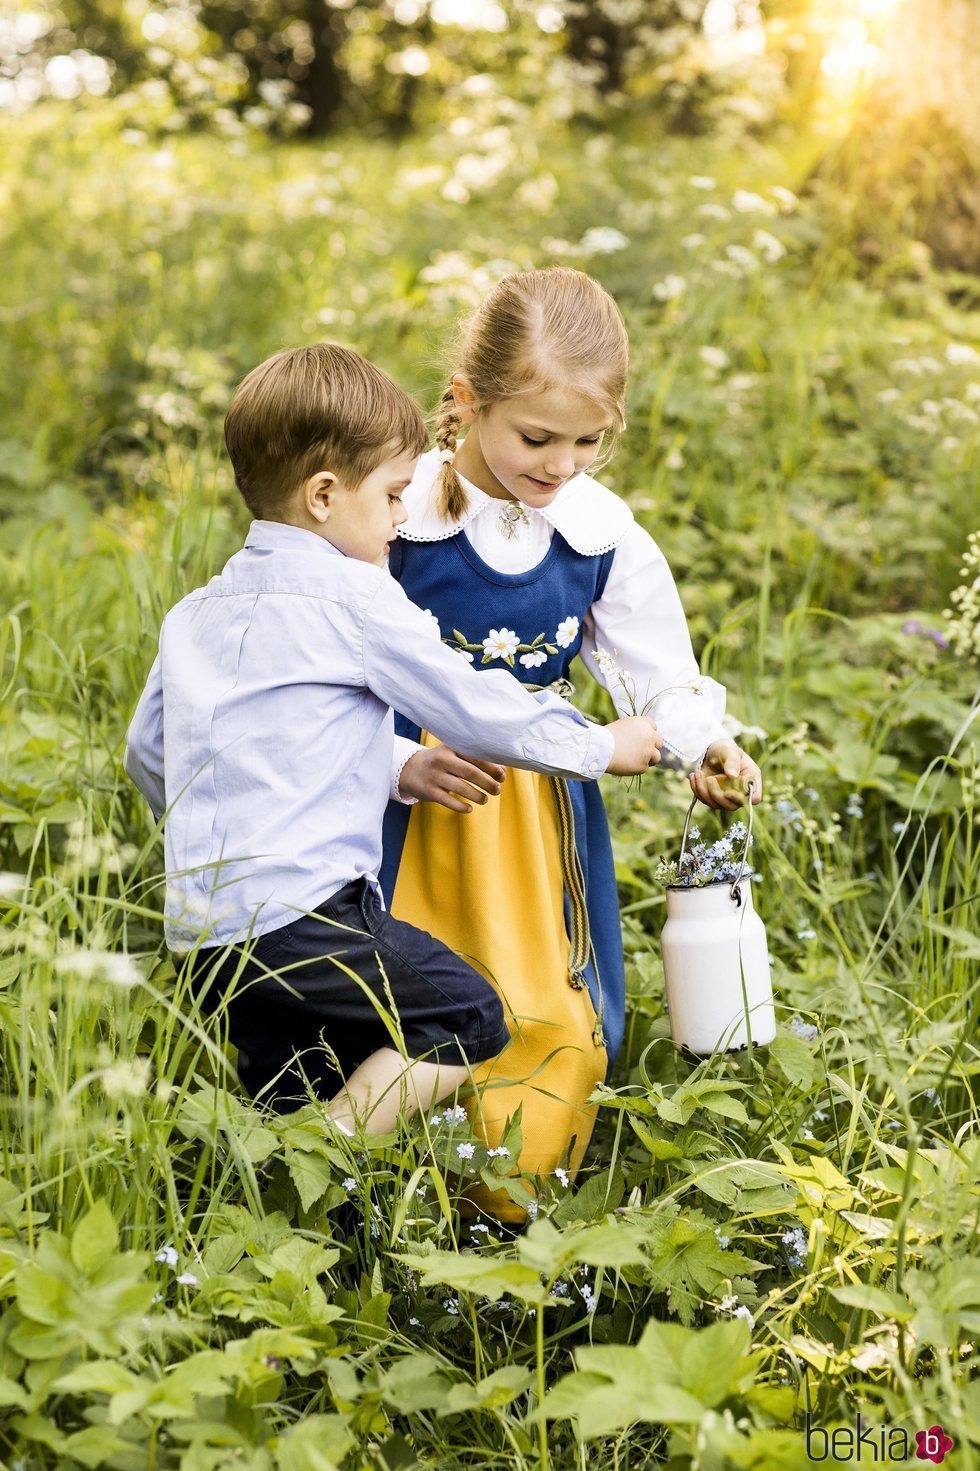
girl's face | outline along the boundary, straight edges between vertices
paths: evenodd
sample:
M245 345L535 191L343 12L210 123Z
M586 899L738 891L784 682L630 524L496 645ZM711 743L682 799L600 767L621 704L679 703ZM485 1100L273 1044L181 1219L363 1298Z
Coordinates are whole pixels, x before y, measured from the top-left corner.
M471 425L456 455L456 469L480 489L497 498L514 498L533 508L547 507L567 480L587 469L599 454L603 435L611 426L610 414L576 391L554 388L505 400L480 409L464 379L453 380L462 421Z

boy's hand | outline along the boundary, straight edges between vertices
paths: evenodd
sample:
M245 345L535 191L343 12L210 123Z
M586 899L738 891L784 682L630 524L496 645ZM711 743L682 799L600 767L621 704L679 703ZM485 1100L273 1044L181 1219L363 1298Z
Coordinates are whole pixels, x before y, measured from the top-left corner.
M621 718L608 724L606 728L613 734L615 742L613 756L607 768L608 774L623 775L641 774L651 767L660 763L662 738L655 723L643 715Z
M748 781L753 781L752 806L762 800L762 776L759 766L731 740L719 740L710 745L699 769L689 776L692 792L708 807L734 810L744 804Z
M467 758L443 743L419 751L406 762L399 775L398 788L402 796L435 802L459 813L471 813L473 803L484 805L490 796L498 796L505 777L505 768L498 764Z

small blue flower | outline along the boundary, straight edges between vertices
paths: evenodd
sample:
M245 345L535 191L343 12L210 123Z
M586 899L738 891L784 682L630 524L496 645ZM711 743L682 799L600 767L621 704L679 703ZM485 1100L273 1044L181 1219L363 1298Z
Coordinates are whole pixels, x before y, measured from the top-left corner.
M470 1159L473 1157L475 1150L474 1144L467 1142L457 1143L456 1150L457 1154L460 1159Z
M794 1015L788 1025L791 1032L798 1037L807 1041L816 1039L819 1035L818 1028L811 1023L806 1022L798 1015Z

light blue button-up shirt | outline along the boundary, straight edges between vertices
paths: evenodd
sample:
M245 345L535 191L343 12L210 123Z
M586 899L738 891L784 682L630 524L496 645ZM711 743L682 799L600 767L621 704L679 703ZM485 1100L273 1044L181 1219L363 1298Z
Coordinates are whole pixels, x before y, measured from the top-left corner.
M376 884L381 855L381 829L395 762L392 706L469 756L571 777L595 778L612 758L613 737L554 695L528 693L505 668L479 672L441 642L435 620L412 603L386 570L346 557L322 537L294 526L258 520L252 524L244 546L206 586L189 594L165 616L157 655L128 733L125 768L165 824L167 942L176 951L225 943L277 929L320 904L353 879L364 876Z

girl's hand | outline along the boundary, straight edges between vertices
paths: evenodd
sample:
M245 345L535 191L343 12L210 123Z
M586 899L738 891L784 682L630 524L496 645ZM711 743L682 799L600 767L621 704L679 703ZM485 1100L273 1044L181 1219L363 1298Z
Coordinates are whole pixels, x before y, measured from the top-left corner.
M660 763L662 739L656 724L649 718L639 715L619 718L604 727L614 735L614 751L606 772L615 775L633 775L642 774L649 768Z
M464 757L443 743L417 752L403 765L397 786L402 796L435 802L459 813L471 813L473 803L484 805L490 796L498 796L505 777L505 768L500 765Z
M748 781L753 781L752 806L762 800L762 777L759 766L731 740L719 740L710 745L699 769L690 775L689 780L692 791L708 807L734 810L744 804Z

